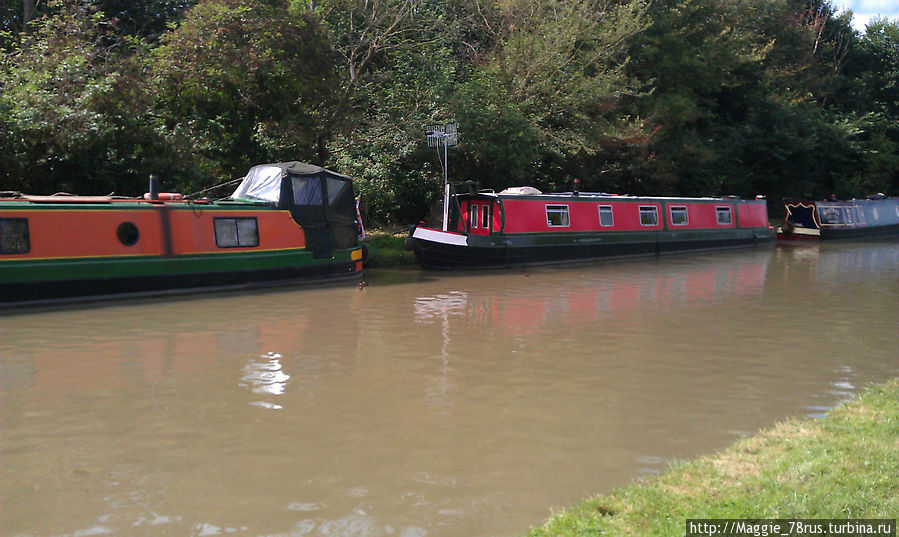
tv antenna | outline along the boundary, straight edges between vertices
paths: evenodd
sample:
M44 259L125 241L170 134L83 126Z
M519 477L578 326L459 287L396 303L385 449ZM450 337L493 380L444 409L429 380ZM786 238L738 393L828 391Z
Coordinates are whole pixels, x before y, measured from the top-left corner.
M443 231L448 231L449 210L450 188L448 181L448 171L447 148L451 146L456 146L458 142L458 136L456 122L452 122L441 125L431 125L427 127L426 132L429 147L437 147L439 157L439 149L442 144L444 150L443 159L444 193L443 216Z

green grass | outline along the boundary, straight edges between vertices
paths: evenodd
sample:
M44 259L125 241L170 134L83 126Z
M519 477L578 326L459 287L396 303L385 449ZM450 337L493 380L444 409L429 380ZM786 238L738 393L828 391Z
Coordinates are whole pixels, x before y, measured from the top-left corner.
M366 239L362 242L368 249L367 257L364 268L381 268L416 265L416 260L413 253L405 248L404 242L407 235L407 231L385 230L375 230L366 232Z
M899 512L899 378L886 383L870 387L858 398L835 409L820 420L789 420L741 441L721 452L676 465L663 474L585 501L570 510L554 514L544 526L530 530L529 537L619 535L672 536L683 535L687 518L895 518Z

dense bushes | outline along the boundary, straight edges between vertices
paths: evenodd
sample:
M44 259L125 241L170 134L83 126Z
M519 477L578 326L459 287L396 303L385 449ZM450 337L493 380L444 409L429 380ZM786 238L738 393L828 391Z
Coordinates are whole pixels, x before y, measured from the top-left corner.
M480 0L249 0L57 0L35 3L13 1L0 10L0 190L132 194L142 192L150 171L164 175L167 189L194 191L243 174L254 163L297 159L327 166L356 178L365 218L371 223L407 223L423 218L441 195L442 163L424 139L425 125L453 120L459 124L460 144L449 154L450 179L476 181L483 189L528 184L544 189L567 188L578 177L584 189L640 194L811 196L861 196L872 192L899 193L899 23L876 20L862 36L824 0L756 0L736 4L722 0L503 0L487 3ZM26 4L36 10L29 24L21 23Z

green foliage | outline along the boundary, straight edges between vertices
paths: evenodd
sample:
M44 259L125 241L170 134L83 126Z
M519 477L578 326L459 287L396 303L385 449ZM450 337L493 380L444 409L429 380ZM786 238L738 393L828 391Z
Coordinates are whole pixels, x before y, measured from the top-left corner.
M209 0L201 2L187 14L181 25L163 38L162 44L148 56L151 85L157 93L156 116L163 118L163 125L173 141L184 140L192 149L198 162L219 176L228 177L244 171L253 163L292 160L315 161L318 139L324 135L321 120L333 108L335 81L332 53L323 29L316 20L303 14L288 16L285 5L264 1Z
M96 5L105 15L121 34L132 36L136 36L155 41L167 30L169 26L178 22L186 11L195 4L197 0L96 0Z
M459 146L449 150L449 177L496 189L528 183L544 190L565 189L578 177L584 190L663 195L767 194L774 210L780 196L899 194L899 28L896 21L876 20L860 35L828 0L653 0L379 0L134 0L13 0L0 5L0 190L141 193L148 172L162 173L168 189L197 190L243 173L251 166L264 161L305 160L357 177L364 218L372 224L405 224L425 219L442 195L443 154L425 145L424 126L455 120L460 128ZM33 5L29 24L22 14Z
M656 178L656 189L681 194L767 194L774 210L781 196L823 196L833 192L846 197L865 195L864 183L885 185L897 171L891 151L899 138L886 134L880 123L879 107L870 99L860 98L860 88L889 86L887 80L863 81L886 71L868 58L846 15L837 17L827 1L762 0L735 4L710 0L675 0L653 4L651 27L633 41L631 73L655 90L634 100L635 110L645 118L650 134L644 153L632 147L621 157L639 159L631 168ZM884 191L896 192L895 184ZM646 152L655 157L647 161Z
M504 46L496 52L487 69L504 88L508 98L521 112L547 150L565 154L581 151L593 153L596 141L610 130L603 109L611 108L620 97L633 92L630 81L623 73L627 60L622 43L643 29L645 5L637 1L616 3L591 0L567 1L546 0L537 2L514 2L505 9L506 28L502 30Z
M371 224L409 223L425 218L441 194L442 168L424 142L424 126L432 121L432 115L450 84L453 72L446 62L433 61L442 52L428 46L418 49L385 53L379 68L371 70L355 91L355 128L336 135L329 149L334 167L354 177L363 217Z
M112 31L101 14L76 2L56 0L49 5L57 13L34 22L32 34L25 36L16 52L2 56L0 108L1 137L4 148L0 181L5 189L42 192L63 191L90 193L115 191L132 193L139 188L136 174L146 177L141 165L143 157L139 148L151 153L158 140L141 122L140 115L133 112L147 101L132 84L139 76L127 61L105 46L105 38Z
M374 232L368 235L363 243L367 250L365 268L379 268L412 266L416 264L414 253L405 248L405 240L408 234L404 231L396 233Z

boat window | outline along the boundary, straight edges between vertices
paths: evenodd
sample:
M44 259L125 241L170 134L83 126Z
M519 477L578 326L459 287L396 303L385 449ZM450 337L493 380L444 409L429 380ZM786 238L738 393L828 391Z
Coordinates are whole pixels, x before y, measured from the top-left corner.
M490 209L489 205L482 205L482 228L489 228L490 216Z
M829 206L824 206L818 205L819 216L822 224L835 225L839 225L844 223L843 214L839 207Z
M657 207L653 206L639 206L640 219L641 225L646 226L654 226L658 225L658 216Z
M470 204L470 213L469 220L471 228L477 228L479 223L478 220L478 206L474 204Z
M0 218L0 254L22 254L30 252L30 243L28 223L27 218Z
M873 206L872 210L873 216L876 222L877 221L879 220L879 213L877 208Z
M322 193L321 182L318 177L308 178L310 177L293 177L292 182L294 199L295 205L322 205Z
M328 201L329 205L334 205L335 201L344 188L348 183L344 181L332 178L326 178L327 187L328 193Z
M853 224L854 222L853 214L854 212L853 208L848 207L844 207L844 214L845 222L848 224Z
M214 218L215 238L217 246L221 248L238 247L254 247L259 245L259 240L257 219L252 217L245 217L241 218Z
M567 205L546 205L546 211L547 225L550 227L566 227L570 226L569 209Z
M234 199L257 199L277 203L280 197L282 170L278 166L261 165L252 168L231 197Z
M672 225L681 226L688 225L688 214L686 206L671 206L670 211L671 221Z
M724 206L726 207L716 207L717 224L721 225L728 225L732 224L732 216L731 207Z
M614 225L613 209L611 205L599 205L598 209L599 213L599 217L600 225L604 227L610 227Z

